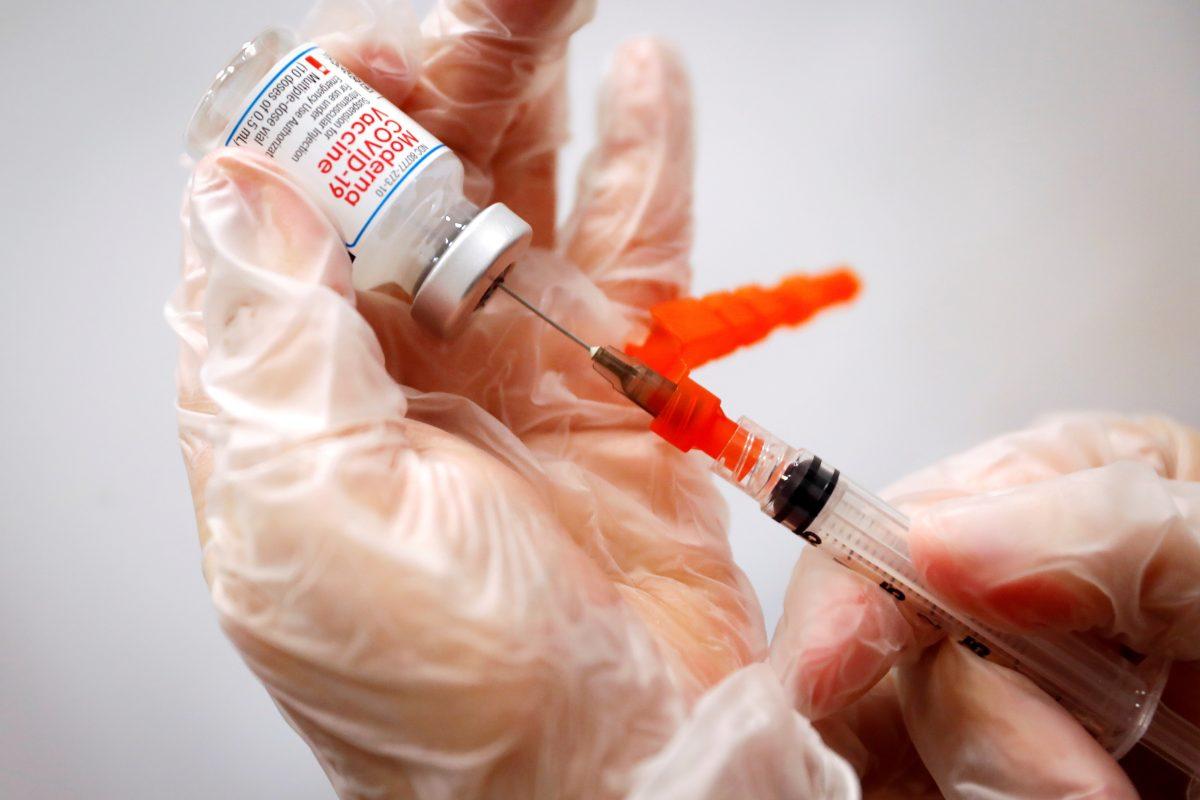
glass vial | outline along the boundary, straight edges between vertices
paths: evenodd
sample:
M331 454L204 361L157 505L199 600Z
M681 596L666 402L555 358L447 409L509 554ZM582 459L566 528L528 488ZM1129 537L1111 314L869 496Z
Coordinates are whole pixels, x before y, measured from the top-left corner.
M462 194L463 166L451 150L314 44L301 42L292 31L270 28L246 44L217 75L195 110L186 132L187 151L196 159L221 146L246 147L271 157L308 191L334 224L353 259L353 282L360 290L395 284L411 299L413 316L427 328L444 337L457 335L500 277L528 247L532 229L501 202L480 210Z

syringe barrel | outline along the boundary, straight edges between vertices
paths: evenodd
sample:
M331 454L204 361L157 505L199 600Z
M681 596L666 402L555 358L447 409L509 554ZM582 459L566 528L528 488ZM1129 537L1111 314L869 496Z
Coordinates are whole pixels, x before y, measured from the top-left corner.
M726 450L715 461L713 471L756 499L763 511L823 553L874 582L896 602L917 633L918 641L929 642L946 635L981 657L1024 674L1073 714L1102 744L1119 757L1141 738L1154 714L1169 665L1089 637L1072 634L1051 639L1002 633L952 609L943 599L923 586L907 550L908 521L901 513L847 479L811 452L791 447L744 417ZM1179 764L1193 774L1200 774L1200 763ZM1200 742L1200 730L1188 725L1193 742Z

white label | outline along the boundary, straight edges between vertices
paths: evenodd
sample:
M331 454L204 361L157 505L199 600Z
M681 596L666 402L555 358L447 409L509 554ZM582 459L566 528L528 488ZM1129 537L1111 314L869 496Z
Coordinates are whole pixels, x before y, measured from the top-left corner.
M305 187L332 218L348 250L354 255L378 212L411 177L439 153L450 152L439 141L314 44L304 44L284 57L258 86L235 122L226 131L223 143L228 146L251 147L279 162Z

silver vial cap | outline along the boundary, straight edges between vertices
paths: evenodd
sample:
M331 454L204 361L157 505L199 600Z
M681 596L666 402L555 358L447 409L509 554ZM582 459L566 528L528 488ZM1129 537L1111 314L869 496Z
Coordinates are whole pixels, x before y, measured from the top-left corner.
M532 228L503 203L494 203L472 218L447 248L417 289L412 302L412 316L427 329L446 339L455 337L466 325L472 313L481 303L495 282L528 248L532 234Z

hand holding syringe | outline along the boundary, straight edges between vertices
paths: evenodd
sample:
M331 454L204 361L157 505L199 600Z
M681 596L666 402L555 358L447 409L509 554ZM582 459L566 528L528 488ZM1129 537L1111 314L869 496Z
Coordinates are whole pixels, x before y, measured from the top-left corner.
M1139 740L1189 774L1200 777L1200 730L1158 702L1170 664L1077 635L1053 639L1022 637L999 632L950 608L939 597L922 586L907 548L908 520L896 510L841 476L839 471L808 451L792 448L743 417L736 424L723 415L718 398L686 377L675 383L644 364L609 346L590 346L501 284L500 288L587 351L595 369L619 391L654 418L650 429L683 451L699 449L714 459L713 471L758 501L764 512L838 562L862 574L893 597L923 640L945 635L982 657L1022 673L1069 711L1101 743L1119 757Z

